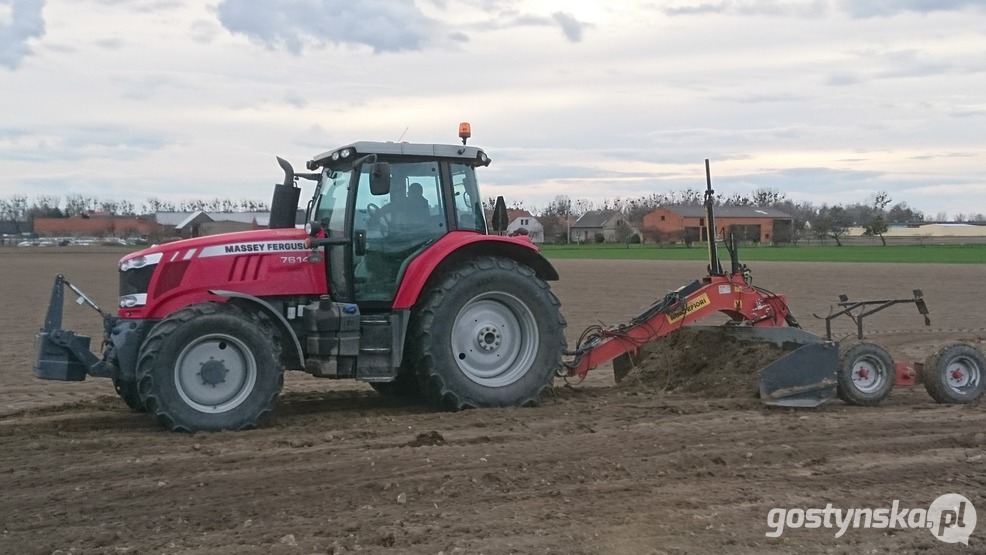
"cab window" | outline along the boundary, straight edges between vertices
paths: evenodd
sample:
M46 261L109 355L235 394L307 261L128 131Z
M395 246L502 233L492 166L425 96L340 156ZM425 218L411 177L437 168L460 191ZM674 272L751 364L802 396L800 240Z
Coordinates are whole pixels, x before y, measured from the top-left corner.
M486 223L477 184L474 166L458 163L451 163L451 169L452 185L455 205L454 218L457 229L486 233Z

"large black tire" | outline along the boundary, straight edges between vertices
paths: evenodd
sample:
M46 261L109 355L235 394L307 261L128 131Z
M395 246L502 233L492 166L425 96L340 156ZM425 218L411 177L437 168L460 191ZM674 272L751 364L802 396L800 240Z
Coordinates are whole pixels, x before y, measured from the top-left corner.
M168 430L187 432L247 429L256 427L271 410L283 385L283 368L279 361L279 345L270 329L244 312L229 304L204 303L179 310L158 323L150 332L141 349L137 366L137 376L140 395L148 411Z
M142 413L147 411L140 397L138 389L137 383L133 381L126 381L114 378L113 383L117 393L128 407L135 412Z
M564 334L565 321L560 312L560 303L543 280L539 279L531 268L509 259L493 257L481 257L464 262L440 278L436 285L423 297L412 315L408 353L417 371L421 390L428 400L441 409L458 410L469 408L522 406L536 404L542 394L551 387L557 370L561 367L561 353L565 346Z
M896 377L896 368L891 356L885 349L873 343L861 342L846 346L841 349L837 374L837 396L848 404L862 406L875 406L888 397L894 385Z
M953 404L964 404L974 401L983 395L986 384L983 379L986 371L986 359L982 353L970 345L957 343L944 346L926 359L923 371L923 378L926 389L932 398L940 403Z

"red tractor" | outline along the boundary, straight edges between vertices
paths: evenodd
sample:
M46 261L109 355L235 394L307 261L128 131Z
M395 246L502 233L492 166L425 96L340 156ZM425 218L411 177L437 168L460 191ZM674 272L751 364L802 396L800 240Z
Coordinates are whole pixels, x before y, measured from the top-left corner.
M89 351L89 338L60 328L65 284L96 307L62 275L56 278L44 328L39 335L35 375L44 379L83 380L87 375L112 378L119 394L133 410L150 412L166 429L187 431L253 428L269 412L282 388L284 369L302 370L316 377L354 379L367 382L384 395L421 395L445 410L532 404L548 388L561 366L565 325L558 302L546 282L558 279L557 272L526 237L510 238L489 234L475 171L491 163L483 149L466 145L469 124L460 125L461 145L358 142L318 155L306 163L310 173L298 174L281 158L285 183L275 186L269 229L201 237L154 246L126 256L119 262L120 292L118 315L104 315L104 345L101 358ZM299 195L298 178L315 181L314 193L307 205L305 230L295 226ZM505 225L506 211L500 198L492 220Z

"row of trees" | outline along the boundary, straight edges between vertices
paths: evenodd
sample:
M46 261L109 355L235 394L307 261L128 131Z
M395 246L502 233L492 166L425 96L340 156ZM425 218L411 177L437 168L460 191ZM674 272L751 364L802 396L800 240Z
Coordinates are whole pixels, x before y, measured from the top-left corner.
M790 242L813 238L833 238L837 244L851 226L864 226L868 235L883 237L890 224L927 221L925 215L902 202L893 204L890 195L885 191L876 192L868 202L817 206L809 202L795 202L779 191L762 187L747 195L736 194L717 200L717 204L724 206L752 206L774 208L793 217ZM63 201L58 196L40 195L30 200L23 194L0 200L0 222L21 232L33 230L33 219L84 216L94 212L120 216L133 216L161 211L257 212L270 210L266 203L249 199L233 200L226 198L203 200L164 201L149 197L139 206L129 201L102 200L82 195L67 195ZM573 221L592 210L615 210L620 212L627 223L626 238L632 236L631 228L641 230L647 239L657 241L658 237L646 237L647 230L642 229L643 217L660 206L675 205L702 205L705 192L691 188L633 198L604 199L600 205L586 198L573 200L562 194L543 207L528 209L542 224L546 241L566 241L569 219ZM951 221L986 222L986 214L956 214ZM929 221L947 221L947 214L940 213ZM523 208L523 201L514 200L512 208ZM493 199L488 199L489 208L493 207Z
M84 195L67 195L63 201L59 196L40 195L30 199L23 195L15 195L5 199L0 199L0 222L9 224L19 232L33 230L33 221L37 218L50 218L85 217L93 213L100 213L115 216L135 216L163 211L168 212L188 212L201 211L230 213L247 211L252 212L270 211L266 203L249 199L234 200L217 198L210 200L184 200L176 202L164 201L153 197L147 199L139 206L129 201L102 200Z
M793 220L790 241L795 243L800 240L812 238L823 239L832 238L838 244L850 227L863 226L867 235L876 236L882 239L890 224L949 220L944 212L928 220L920 210L913 209L905 202L893 203L889 194L883 191L877 192L867 202L818 206L808 202L798 202L788 199L784 193L773 189L760 188L747 195L736 194L717 200L717 204L723 206L751 206L772 208L790 215ZM701 205L704 201L704 192L692 188L635 198L616 198L611 201L606 199L599 206L587 199L572 200L561 194L544 207L528 209L542 223L546 241L565 241L569 219L575 220L591 210L615 210L620 212L629 226L626 235L631 236L629 228L640 229L649 240L660 240L656 237L648 237L642 225L644 216L661 206L676 205ZM975 213L969 215L957 214L952 221L986 223L986 214ZM513 208L524 208L521 202L514 204Z

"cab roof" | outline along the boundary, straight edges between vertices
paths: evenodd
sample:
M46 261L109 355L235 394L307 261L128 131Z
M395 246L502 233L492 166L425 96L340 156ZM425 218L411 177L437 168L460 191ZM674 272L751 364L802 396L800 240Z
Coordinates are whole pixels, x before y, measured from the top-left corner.
M409 143L401 142L389 142L359 141L333 150L327 151L316 156L308 163L309 168L331 164L342 159L352 159L371 154L405 156L419 156L425 158L459 159L477 162L482 165L487 165L489 160L484 151L479 147L460 145Z

